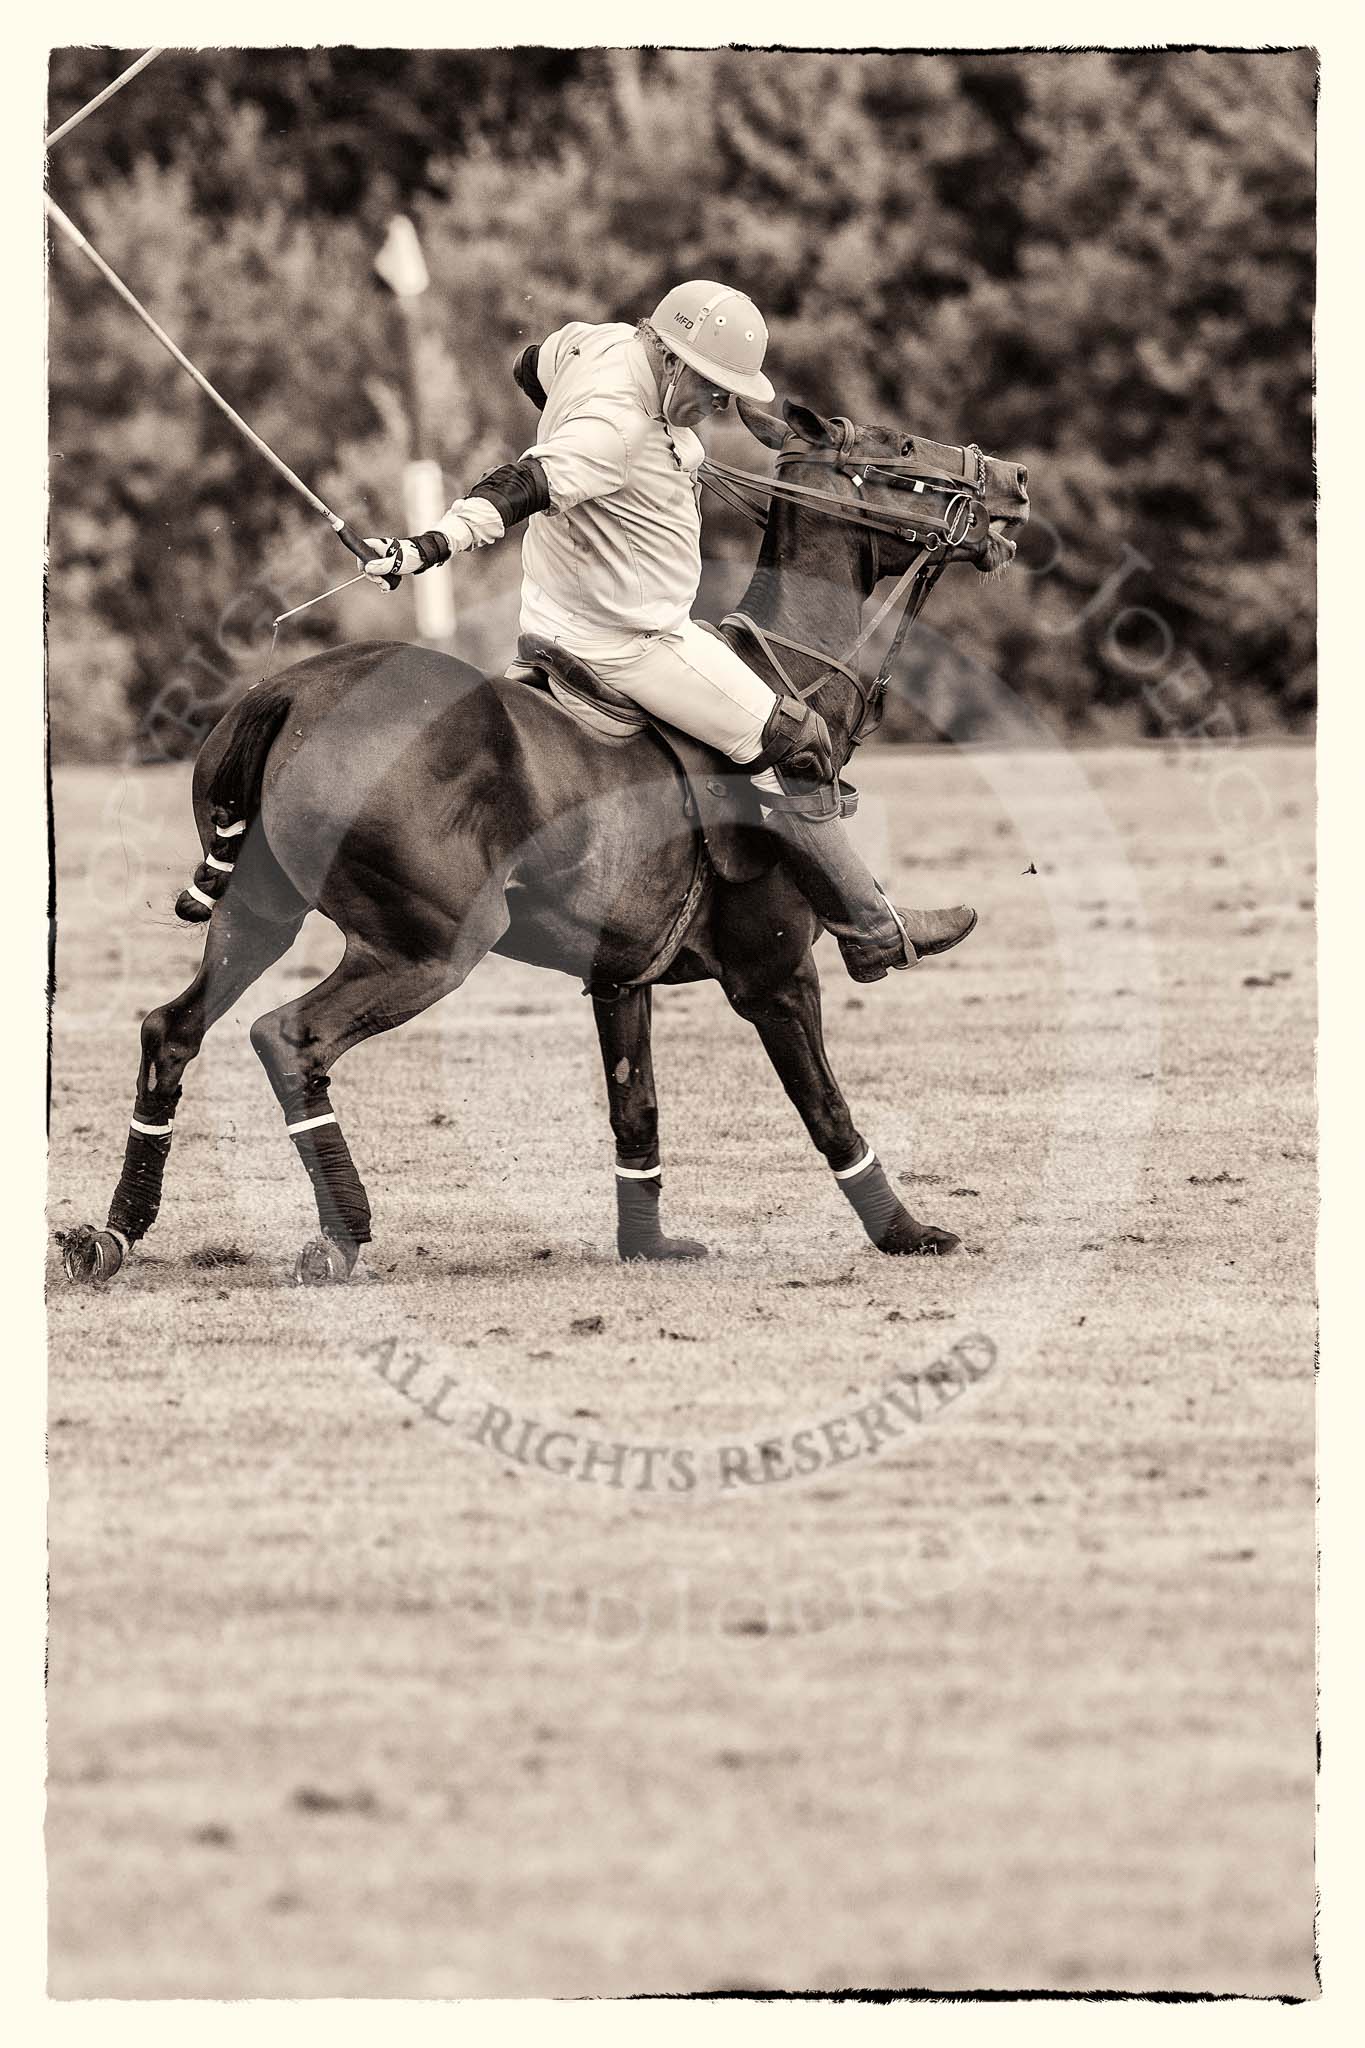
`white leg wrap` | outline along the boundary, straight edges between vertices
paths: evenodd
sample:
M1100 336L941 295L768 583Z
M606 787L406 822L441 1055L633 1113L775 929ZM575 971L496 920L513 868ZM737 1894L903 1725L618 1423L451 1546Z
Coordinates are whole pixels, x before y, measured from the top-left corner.
M661 1164L649 1169L630 1169L616 1165L615 1172L617 1177L630 1180L647 1180L661 1177L662 1171Z
M334 1113L329 1112L309 1119L286 1124L286 1130L289 1135L293 1136L324 1125L337 1123L338 1119Z
M173 1133L174 1126L171 1121L158 1126L153 1126L141 1122L134 1118L130 1118L130 1127L133 1132L150 1137L168 1135Z
M835 1179L842 1181L851 1179L864 1172L871 1166L876 1163L876 1153L869 1148L862 1159L853 1165L843 1169L833 1170Z

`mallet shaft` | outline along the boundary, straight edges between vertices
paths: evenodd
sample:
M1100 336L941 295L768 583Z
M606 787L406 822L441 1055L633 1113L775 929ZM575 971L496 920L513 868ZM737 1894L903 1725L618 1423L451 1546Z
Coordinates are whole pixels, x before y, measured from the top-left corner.
M220 394L151 315L64 212L46 193L43 200L47 216L75 247L79 249L167 352L286 482L292 486L317 513L324 517L355 557L363 562L375 554L279 457Z
M154 48L147 51L89 102L46 137L46 146L49 150L143 70L162 53L162 48Z

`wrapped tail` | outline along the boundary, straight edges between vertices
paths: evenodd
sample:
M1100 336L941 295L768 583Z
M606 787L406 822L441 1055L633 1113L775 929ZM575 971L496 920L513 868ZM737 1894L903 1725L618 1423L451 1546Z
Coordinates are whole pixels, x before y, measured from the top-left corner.
M176 915L185 922L205 923L227 888L242 847L243 837L259 811L262 777L267 756L291 708L291 696L286 689L260 690L243 700L236 713L236 725L222 759L209 782L207 793L211 838L190 885L180 893L175 905Z

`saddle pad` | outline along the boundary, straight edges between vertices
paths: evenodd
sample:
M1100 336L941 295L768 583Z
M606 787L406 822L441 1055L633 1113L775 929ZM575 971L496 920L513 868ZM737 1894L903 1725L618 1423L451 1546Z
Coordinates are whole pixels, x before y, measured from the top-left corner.
M552 672L546 671L546 684L550 694L558 704L587 729L605 739L619 741L633 737L645 729L649 722L644 711L638 711L633 720L619 713L610 713L593 704L578 692L567 688Z
M586 730L606 742L620 744L634 738L647 727L649 721L642 710L632 719L596 706L579 692L566 687L548 670L530 662L514 661L504 672L507 679L519 681L546 691L561 708Z

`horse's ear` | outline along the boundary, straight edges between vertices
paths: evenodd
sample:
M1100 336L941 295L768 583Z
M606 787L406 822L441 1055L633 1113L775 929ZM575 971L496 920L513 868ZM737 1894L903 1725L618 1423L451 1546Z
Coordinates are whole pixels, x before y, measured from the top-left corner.
M811 408L794 401L783 401L783 415L790 429L812 445L837 446L840 442L840 437L834 426Z
M749 400L739 397L736 401L736 411L747 428L762 444L776 450L782 446L786 436L786 432L783 420Z

